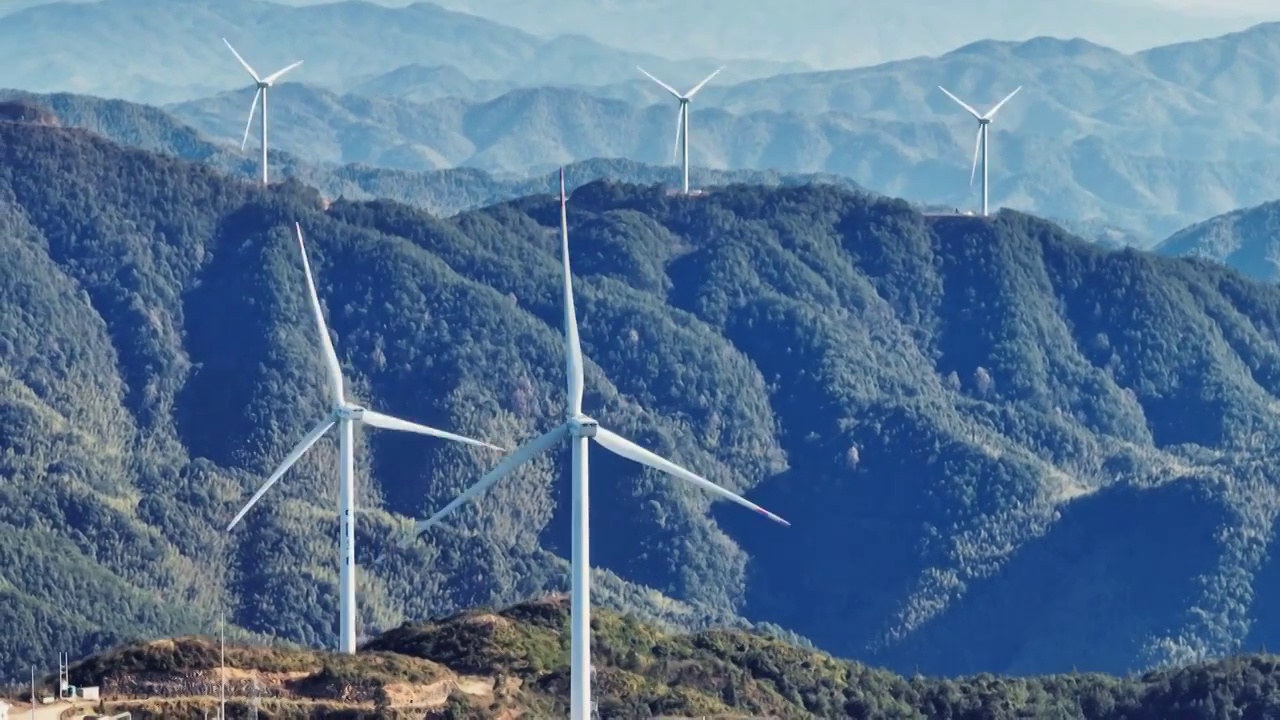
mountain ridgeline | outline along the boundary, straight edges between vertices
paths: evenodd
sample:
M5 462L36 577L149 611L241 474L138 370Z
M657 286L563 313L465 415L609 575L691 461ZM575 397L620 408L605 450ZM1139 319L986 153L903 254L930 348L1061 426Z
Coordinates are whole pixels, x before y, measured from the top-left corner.
M1279 497L1271 464L1280 384L1280 292L1208 262L1102 250L1035 218L1007 211L991 219L923 216L904 203L830 186L724 186L697 197L672 196L663 189L599 181L577 188L568 202L575 288L587 367L585 409L610 427L761 503L794 523L784 529L615 457L593 455L594 582L599 603L682 629L748 624L847 657L922 673L1120 671L1279 643L1280 568L1271 553ZM323 440L230 535L221 528L327 402L291 226L301 222L351 394L387 412L513 446L559 422L564 393L556 200L540 194L443 219L395 202L329 201L295 181L263 189L183 161L120 146L79 129L0 122L1 313L0 318L0 626L13 629L0 668L8 678L60 650L86 652L127 639L209 631L224 603L238 631L332 646L337 615L334 445ZM440 507L497 461L488 451L375 431L357 433L359 603L364 634L478 605L504 605L566 586L569 537L566 453L551 453L407 549L397 547L409 520Z

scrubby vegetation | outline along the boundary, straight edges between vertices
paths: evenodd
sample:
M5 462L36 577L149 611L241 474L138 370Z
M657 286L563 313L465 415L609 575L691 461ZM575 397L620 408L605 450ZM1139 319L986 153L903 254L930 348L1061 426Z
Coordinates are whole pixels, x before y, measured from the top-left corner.
M673 634L606 610L593 615L595 690L602 718L852 718L883 719L1039 718L1152 720L1271 716L1280 711L1280 657L1246 656L1128 677L1076 673L1022 678L981 675L951 679L901 676L741 631L709 630L689 635ZM229 706L237 711L252 702L244 678L258 678L258 704L276 717L344 717L405 716L460 719L559 717L566 715L568 604L564 598L520 604L502 611L475 610L425 624L405 624L369 642L357 656L339 656L304 650L232 646L223 672L215 644L197 637L127 646L72 665L72 683L99 684L110 694L109 707L144 717L197 717L216 700L220 671L229 676ZM127 698L117 687L146 690L147 699ZM187 695L197 686L205 695Z
M1280 382L1280 292L1209 263L1098 249L1032 216L923 217L906 204L830 186L724 186L697 198L673 197L661 188L596 181L572 193L569 218L591 413L605 423L785 515L794 526L782 529L613 457L593 455L593 555L598 602L667 628L750 627L891 669L939 674L1125 671L1278 644L1280 572L1271 552L1279 497L1272 463ZM444 219L395 202L326 201L297 181L259 189L206 167L119 146L80 130L0 121L0 596L1 674L22 677L31 661L66 649L81 655L128 640L210 632L225 605L236 637L277 637L311 647L332 646L337 612L333 446L323 441L230 536L224 524L324 407L323 381L290 227L304 226L323 300L354 395L403 416L513 445L558 421L563 389L555 200L541 194ZM361 630L366 634L479 605L505 605L565 587L568 538L566 463L548 456L407 550L397 547L410 518L439 507L494 463L491 455L446 443L373 431L357 435ZM482 665L556 675L553 644L524 657L495 656ZM443 636L427 648L449 664L463 642Z

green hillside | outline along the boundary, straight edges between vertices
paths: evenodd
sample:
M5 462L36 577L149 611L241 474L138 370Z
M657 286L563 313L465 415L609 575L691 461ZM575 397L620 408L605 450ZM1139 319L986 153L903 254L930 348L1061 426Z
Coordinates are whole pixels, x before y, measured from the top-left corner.
M1206 263L1102 250L1030 216L924 217L906 204L827 185L773 188L735 184L689 199L658 188L595 181L572 193L570 221L590 412L604 423L789 518L783 529L619 460L593 461L594 580L600 604L680 630L753 623L775 634L797 633L836 655L923 673L1123 671L1278 644L1280 573L1271 553L1278 500L1270 456L1280 384L1280 291ZM295 182L262 189L186 162L120 146L80 130L0 122L0 299L0 554L0 625L14 630L0 656L6 678L63 649L80 655L122 640L208 632L224 604L237 631L331 646L337 610L333 446L322 442L230 536L220 528L324 407L323 378L290 229L296 220L306 230L319 288L353 394L389 413L513 445L558 421L563 391L555 200L541 194L444 219L394 202L331 201ZM427 439L372 432L357 435L361 631L366 634L480 605L506 605L565 587L568 531L564 457L549 455L407 551L396 546L411 519L439 507L493 463L489 454Z
M1084 718L1088 720L1193 720L1226 717L1268 717L1280 711L1280 664L1274 656L1248 656L1128 677L1077 673L1025 678L984 675L947 679L901 676L739 631L713 630L678 636L610 612L593 614L595 689L601 717L611 720L654 717L832 719ZM371 641L354 657L283 647L230 644L223 667L217 645L204 638L188 637L124 646L71 665L72 684L101 686L109 693L108 709L142 718L197 717L216 705L225 675L229 715L244 713L256 701L263 713L282 718L422 717L447 720L564 716L568 682L567 649L569 609L563 599L525 603L500 611L476 610L422 624L405 624Z

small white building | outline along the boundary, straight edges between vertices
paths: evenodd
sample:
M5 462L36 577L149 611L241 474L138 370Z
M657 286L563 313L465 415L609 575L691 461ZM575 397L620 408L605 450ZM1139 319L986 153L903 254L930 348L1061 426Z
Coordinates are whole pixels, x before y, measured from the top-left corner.
M2 700L0 700L0 720L9 720L9 711L12 706Z

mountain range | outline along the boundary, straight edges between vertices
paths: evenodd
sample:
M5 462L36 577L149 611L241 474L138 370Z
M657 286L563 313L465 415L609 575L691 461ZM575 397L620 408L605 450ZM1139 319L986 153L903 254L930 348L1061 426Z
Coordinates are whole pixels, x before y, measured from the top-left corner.
M273 138L304 162L357 162L399 169L479 168L511 180L540 175L561 164L599 157L665 164L673 141L675 108L667 94L636 71L638 63L679 88L691 85L724 61L730 67L697 97L692 118L694 163L705 167L841 174L871 190L939 206L972 207L977 193L968 184L974 123L935 87L940 84L982 108L1016 87L1025 87L997 119L993 136L992 201L1021 211L1110 226L1147 248L1192 223L1280 196L1270 153L1280 149L1272 131L1280 117L1274 89L1280 85L1280 23L1263 24L1223 36L1126 53L1083 40L979 41L942 54L847 70L801 72L803 65L716 59L677 61L613 48L583 36L546 37L422 2L398 9L357 2L290 7L248 0L186 0L155 9L124 0L88 4L43 5L0 17L0 47L23 48L1 56L12 83L28 90L59 89L152 101L180 100L167 108L210 136L238 143L250 100L245 75L215 37L225 34L261 70L304 58L303 68L275 91ZM109 39L139 26L162 40L118 48Z
M620 461L598 460L595 555L600 603L681 629L744 625L851 658L929 674L1123 671L1276 644L1274 526L1280 502L1271 465L1280 382L1280 291L1207 261L1101 249L1046 222L1008 210L991 219L923 215L906 203L832 185L719 187L701 197L674 197L662 188L597 180L572 192L570 219L590 409L600 420L786 516L794 527L779 529ZM44 122L0 122L0 216L5 222L0 324L0 552L6 557L0 619L17 640L0 657L5 677L21 675L32 658L208 629L222 606L240 631L320 646L332 643L335 608L331 447L322 444L232 536L219 530L324 402L289 228L305 227L323 301L356 396L395 414L512 445L553 421L561 401L555 200L542 193L443 218L392 201L327 198L295 181L263 189L199 164L121 146L85 131ZM367 633L481 604L507 604L564 586L568 533L565 465L553 454L406 551L396 546L409 520L443 504L492 461L441 443L370 433L358 436L362 631Z
M226 37L262 75L299 59L305 62L298 74L322 85L339 87L404 64L453 65L474 79L511 80L523 84L616 82L633 76L637 62L670 72L678 66L650 54L619 51L582 36L547 38L424 2L397 9L358 0L294 7L253 0L177 0L158 4L124 0L103 0L91 3L58 3L35 6L0 17L0 85L39 92L78 92L150 102L173 102L252 83L218 38ZM744 77L805 68L803 64L733 59L735 72ZM707 73L723 61L702 59L680 64ZM141 33L149 37L146 42L125 41Z

